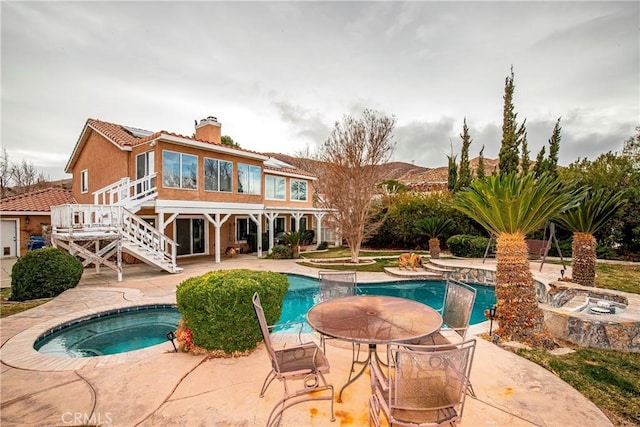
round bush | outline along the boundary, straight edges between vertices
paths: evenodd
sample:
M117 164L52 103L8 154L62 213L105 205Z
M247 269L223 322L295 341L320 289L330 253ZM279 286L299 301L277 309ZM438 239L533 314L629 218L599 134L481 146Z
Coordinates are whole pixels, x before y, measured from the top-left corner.
M271 254L268 255L268 258L273 259L292 259L293 257L293 252L291 248L287 246L283 245L277 245L273 246Z
M194 344L207 350L221 350L226 353L242 352L254 348L262 339L258 321L252 303L253 294L258 291L268 325L274 325L280 317L284 298L289 286L286 275L274 272L239 269L238 270L214 271L184 280L176 289L177 307L186 323L186 327L191 331Z
M83 265L79 260L64 250L52 247L47 247L41 249L33 250L17 260L12 269L11 280L11 300L22 301L33 299L54 297L66 290L75 287L79 282L83 272Z

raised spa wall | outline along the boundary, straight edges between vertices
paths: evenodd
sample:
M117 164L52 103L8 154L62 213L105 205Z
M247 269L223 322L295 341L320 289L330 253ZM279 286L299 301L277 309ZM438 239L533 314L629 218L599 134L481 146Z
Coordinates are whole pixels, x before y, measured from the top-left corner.
M545 323L548 329L555 337L581 346L615 350L625 352L640 353L640 295L604 289L585 287L569 282L557 281L546 284L538 280L534 280L538 300L544 313ZM491 286L495 286L495 271L468 267L447 266L448 271L445 276L468 283L477 283ZM616 305L626 307L615 314L598 315L576 310L574 301L579 300L583 301L587 298L610 302Z

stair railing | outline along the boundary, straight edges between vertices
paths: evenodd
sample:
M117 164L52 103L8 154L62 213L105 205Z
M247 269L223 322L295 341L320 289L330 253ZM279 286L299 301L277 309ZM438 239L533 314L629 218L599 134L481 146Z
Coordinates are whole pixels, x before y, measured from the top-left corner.
M94 232L106 232L121 233L126 240L136 243L143 249L148 251L172 266L172 268L176 269L177 247L175 241L165 235L128 209L122 206L75 204L52 206L51 211L52 233L67 233L72 236L80 233L87 234Z
M125 238L136 243L159 256L166 262L176 267L177 247L175 241L165 235L128 209L121 206L122 217L121 215L122 223L121 230Z

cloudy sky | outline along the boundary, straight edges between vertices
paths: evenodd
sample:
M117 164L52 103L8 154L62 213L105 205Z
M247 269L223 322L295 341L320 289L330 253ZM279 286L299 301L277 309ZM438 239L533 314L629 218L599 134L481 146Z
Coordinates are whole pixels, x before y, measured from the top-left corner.
M222 124L222 131L248 150L296 154L326 139L333 125L345 115L359 116L366 107L397 118L394 159L428 167L445 166L447 153L459 153L463 118L467 119L473 141L469 157L476 157L483 145L485 157L497 158L500 146L504 82L512 65L515 73L515 107L520 120L527 118L528 140L532 159L548 141L557 117L562 117L561 164L567 165L579 157L594 159L602 152L619 151L640 122L640 9L638 1L504 2L104 2L1 2L1 142L13 162L25 158L54 178L64 177L64 167L88 117L154 131L165 130L191 136L195 120L214 114Z

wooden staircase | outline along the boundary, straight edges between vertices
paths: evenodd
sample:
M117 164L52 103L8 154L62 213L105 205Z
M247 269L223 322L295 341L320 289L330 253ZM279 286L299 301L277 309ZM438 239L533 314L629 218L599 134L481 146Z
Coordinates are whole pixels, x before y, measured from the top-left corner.
M93 264L98 272L101 264L118 272L118 281L122 281L122 252L128 253L150 265L172 273L177 273L183 270L176 264L177 246L175 242L135 214L145 202L156 197L155 174L134 181L124 178L113 184L94 193L94 204L70 204L55 206L51 209L52 232L51 239L54 246L63 248L82 259L84 267Z

